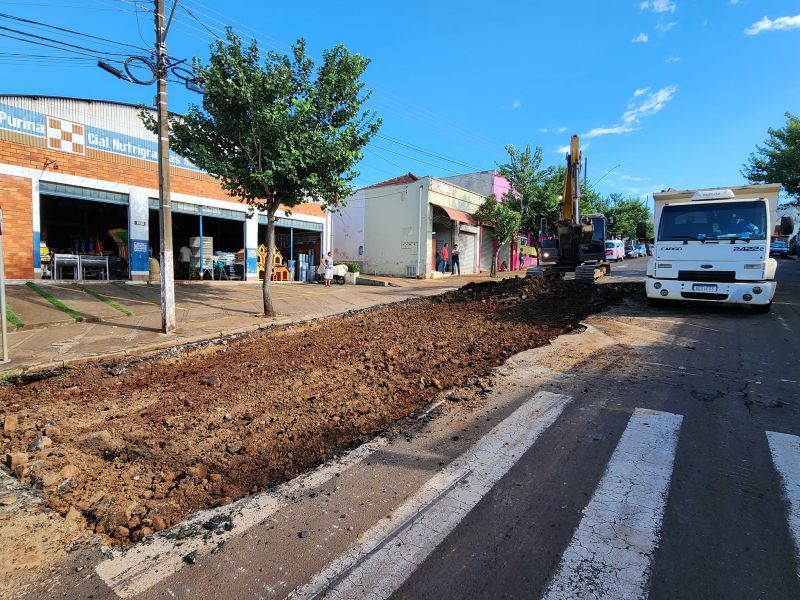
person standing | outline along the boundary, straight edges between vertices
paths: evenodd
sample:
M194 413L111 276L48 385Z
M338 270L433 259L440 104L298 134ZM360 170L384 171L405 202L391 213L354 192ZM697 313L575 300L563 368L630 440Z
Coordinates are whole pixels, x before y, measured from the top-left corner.
M326 287L330 287L333 276L333 264L332 253L330 250L326 255L323 260L324 268L324 284Z
M179 262L180 260L179 273L181 278L186 280L190 279L190 269L191 251L188 246L185 245L180 247L179 252Z
M441 250L441 272L446 274L448 265L448 257L449 253L448 248L448 244L445 242Z
M457 269L460 277L460 252L457 244L454 244L452 251L451 264L451 274L455 275Z

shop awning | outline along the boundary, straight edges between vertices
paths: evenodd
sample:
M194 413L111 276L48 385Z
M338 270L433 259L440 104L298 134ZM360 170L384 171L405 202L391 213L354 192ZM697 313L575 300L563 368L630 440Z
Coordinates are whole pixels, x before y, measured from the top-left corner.
M437 206L446 212L447 215L453 220L471 225L477 225L477 222L474 217L465 212L455 209L443 206L435 205Z

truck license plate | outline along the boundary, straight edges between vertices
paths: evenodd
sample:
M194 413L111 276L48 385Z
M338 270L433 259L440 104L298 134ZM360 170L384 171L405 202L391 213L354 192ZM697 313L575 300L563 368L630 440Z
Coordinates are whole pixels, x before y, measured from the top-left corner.
M692 291L705 292L717 292L717 284L693 284Z

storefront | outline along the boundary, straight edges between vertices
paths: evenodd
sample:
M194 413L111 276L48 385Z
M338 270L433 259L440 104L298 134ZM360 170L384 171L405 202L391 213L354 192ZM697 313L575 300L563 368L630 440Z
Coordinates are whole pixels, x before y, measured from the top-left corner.
M275 237L275 245L282 255L285 263L293 262L288 264L293 280L301 280L309 278L308 274L303 275L300 271L300 264L318 265L322 256L324 223L316 223L288 217L276 218ZM258 219L258 236L259 244L266 244L267 230L267 215L260 215Z
M137 106L101 101L29 96L0 96L0 185L5 192L0 198L4 219L5 267L9 279L63 278L104 278L145 280L156 274L160 249L156 138L142 124ZM218 182L178 155L170 153L170 165L173 235L176 276L186 278L254 279L257 274L257 247L264 240L259 231L267 216L259 214L247 219L246 206L224 193ZM317 257L330 246L329 219L318 204L308 203L294 207L290 218L282 209L277 212L282 244L288 233L287 258L299 251L314 251ZM188 248L191 254L189 273L180 270L181 248ZM102 268L83 269L84 264Z

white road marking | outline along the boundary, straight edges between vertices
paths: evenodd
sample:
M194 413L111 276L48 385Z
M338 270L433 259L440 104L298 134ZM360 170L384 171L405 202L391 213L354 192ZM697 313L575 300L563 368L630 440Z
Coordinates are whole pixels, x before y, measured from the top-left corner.
M580 599L622 599L645 598L648 573L652 555L658 544L662 519L672 471L682 416L674 414L636 408L584 513L583 517L544 596L545 600Z
M567 396L540 391L484 436L472 447L424 484L414 495L395 511L390 519L383 520L365 533L358 545L336 559L308 583L293 592L289 598L300 599L320 597L343 599L384 599L389 597L416 569L534 443L539 436L557 419L571 398Z
M767 431L766 434L773 462L781 477L782 485L788 505L788 521L795 548L795 563L799 580L800 578L800 437L788 434Z
M125 551L114 551L114 556L98 564L95 571L119 597L126 598L143 592L185 566L183 557L196 550L199 557L211 551L222 542L239 535L261 522L291 502L291 496L320 486L346 469L362 461L387 444L387 438L377 438L354 450L335 463L328 463L305 475L288 482L272 492L264 492L247 497L229 505L198 512L182 523L155 535L136 546ZM212 519L229 516L234 527L228 532L218 528L212 535L201 526ZM186 538L181 532L192 531L195 535Z
M791 334L793 334L793 332L787 321L782 317L780 315L776 315L776 316L778 320L781 324L784 329Z

